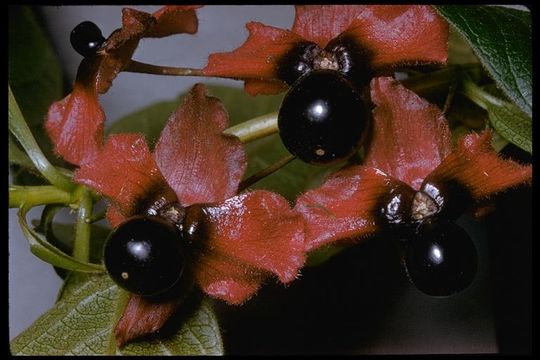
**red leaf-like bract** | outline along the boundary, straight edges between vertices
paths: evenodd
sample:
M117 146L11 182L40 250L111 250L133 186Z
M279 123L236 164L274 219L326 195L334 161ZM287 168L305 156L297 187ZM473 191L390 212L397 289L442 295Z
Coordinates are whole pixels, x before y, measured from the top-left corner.
M471 133L460 138L456 149L450 153L438 167L424 181L437 184L455 182L465 187L476 201L483 200L494 194L519 185L532 183L532 165L519 165L516 161L504 159L497 154L491 146L491 131L486 131L480 134Z
M236 194L238 186L247 166L247 158L241 142L235 137L223 135L222 131L228 126L228 115L220 101L216 98L208 96L204 85L197 83L169 119L155 148L155 157L158 167L170 186L176 193L181 205L186 206L197 203L220 202Z
M284 55L296 45L304 39L290 31L266 25L256 22L251 22L246 24L249 34L247 40L238 48L231 52L211 54L209 57L207 66L203 69L203 73L207 76L227 77L248 80L253 80L257 81L257 87L250 87L250 94L255 95L256 91L268 94L274 93L278 90L284 89L285 85L281 88L276 87L278 63ZM268 87L261 86L263 81L269 81Z
M132 294L121 318L114 329L117 345L120 347L132 340L158 331L176 310L183 300L183 298L176 298L165 301L156 302L137 295Z
M152 14L156 21L156 25L144 36L149 37L164 37L169 35L182 33L195 34L198 29L198 21L195 10L196 9L201 7L201 5L185 5L183 6L165 6Z
M275 193L261 190L238 195L219 204L204 207L204 241L202 254L195 265L195 276L199 285L207 294L224 300L231 304L241 304L254 294L263 280L272 274L276 275L282 283L287 283L295 279L305 260L304 253L304 232L302 217L291 209L287 200Z
M303 6L296 6L295 18L292 31L307 40L316 43L323 49L329 41L335 38L347 29L351 25L352 21L365 11L368 6L364 5L307 5Z
M75 174L74 180L90 187L112 200L115 205L124 216L129 216L141 208L139 201L166 195L170 190L165 180L160 172L148 147L143 136L138 134L120 134L110 136L99 154L93 160L82 165Z
M373 137L367 151L364 164L381 170L387 174L408 184L417 191L424 179L429 173L439 165L444 157L450 153L451 147L450 133L447 122L442 113L436 106L429 103L391 78L382 77L373 79L371 83L371 97L377 108L373 109L374 123Z
M353 21L346 33L352 36L363 48L367 49L371 56L371 67L375 70L390 67L397 67L405 65L440 64L446 63L448 50L448 23L439 16L431 6L423 5L375 5L365 7L364 11Z
M305 226L305 248L307 252L336 241L357 241L374 233L379 230L377 220L381 198L397 185L394 180L379 170L362 166L353 166L335 173L318 188L308 191L297 199L295 210L304 216Z
M96 85L92 79L95 75L96 69L91 62L84 60L79 67L76 80L72 92L63 99L52 104L49 109L45 122L45 128L54 145L54 149L56 153L72 164L79 165L94 158L103 144L103 136L105 115L99 103Z

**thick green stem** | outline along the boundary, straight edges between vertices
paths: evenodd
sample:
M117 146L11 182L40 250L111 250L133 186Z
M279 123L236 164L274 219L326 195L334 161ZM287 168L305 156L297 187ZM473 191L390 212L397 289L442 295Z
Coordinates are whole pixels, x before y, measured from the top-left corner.
M90 225L88 221L91 218L93 206L93 202L89 191L85 188L81 186L75 192L75 196L79 199L79 203L76 226L75 229L75 238L73 250L73 257L82 262L89 262L90 246Z
M278 126L277 124L278 112L273 112L255 118L236 125L229 128L224 131L224 134L236 136L243 143L247 143L278 132Z
M56 187L48 185L44 186L23 186L9 185L9 207L12 208L26 206L30 207L49 204L68 204L72 202L72 194Z
M157 75L180 76L204 76L201 69L174 67L162 66L144 63L139 62L132 59L127 68L122 71L137 73L141 73Z
M69 178L57 170L47 159L42 152L32 134L12 93L11 89L8 84L9 120L9 129L22 146L37 169L50 183L66 191L71 191L75 186L70 180Z

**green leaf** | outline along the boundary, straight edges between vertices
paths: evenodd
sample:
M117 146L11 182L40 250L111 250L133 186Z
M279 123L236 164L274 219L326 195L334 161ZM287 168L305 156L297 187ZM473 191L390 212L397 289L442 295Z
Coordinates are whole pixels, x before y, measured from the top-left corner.
M532 117L532 32L530 12L494 6L460 5L437 5L436 8L439 12L469 43L477 56L495 81L508 97L513 101L528 115Z
M490 122L494 129L504 138L515 145L532 154L532 119L514 105L508 102L500 101L500 103L496 104L489 102L486 104Z
M16 355L104 355L108 353L110 342L115 340L111 335L116 322L115 313L118 298L121 293L116 285L114 285L107 275L94 275L70 274L54 307L39 318L33 325L18 336L11 343L11 352ZM116 351L116 355L223 355L223 346L216 317L207 299L182 308L187 313L174 333L164 337L156 336L144 341L135 341Z
M95 264L81 262L66 254L50 243L27 224L26 219L26 214L31 208L23 205L18 212L19 224L24 235L29 242L31 251L35 256L52 265L69 270L85 272L103 272L104 270L103 266Z
M62 98L62 73L59 61L44 30L29 6L9 6L8 45L8 79L23 114L39 146L52 161L51 143L43 129L43 122L51 103Z

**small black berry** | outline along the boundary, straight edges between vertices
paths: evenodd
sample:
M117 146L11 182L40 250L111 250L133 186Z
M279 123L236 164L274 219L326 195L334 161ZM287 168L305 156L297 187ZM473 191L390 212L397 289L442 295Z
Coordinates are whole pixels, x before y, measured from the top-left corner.
M107 271L113 280L121 287L135 294L146 296L156 295L169 289L177 283L183 272L185 261L185 251L181 232L171 223L156 216L149 216L145 217L134 217L121 224L107 239L104 250L104 260Z
M96 52L101 46L106 39L103 36L101 31L97 25L92 22L88 21L84 21L76 26L72 31L70 37L70 41L72 46L78 53L84 57L88 57L93 56Z
M468 234L460 227L452 222L439 222L420 226L417 235L408 241L405 259L405 266L408 277L419 290L429 295L436 296L447 296L461 291L472 283L477 269L477 253L474 245Z
M297 80L286 95L282 103L278 117L278 125L282 141L287 149L301 160L313 164L326 164L345 159L351 156L360 147L367 125L367 116L366 107L362 98L356 87L346 78L337 71L329 70L312 70Z
M279 63L277 68L278 78L284 81L289 85L291 85L300 77L313 69L313 64L314 56L321 50L316 44L309 42L302 42L289 51L286 56L283 57Z

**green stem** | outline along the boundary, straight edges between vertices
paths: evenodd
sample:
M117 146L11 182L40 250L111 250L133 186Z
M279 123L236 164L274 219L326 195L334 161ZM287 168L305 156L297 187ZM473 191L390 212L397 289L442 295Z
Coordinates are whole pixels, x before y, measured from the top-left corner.
M485 110L487 110L490 104L498 106L501 106L502 104L501 100L493 96L474 83L470 77L466 74L464 74L461 79L460 88L461 93L467 97L477 105Z
M22 113L8 84L9 120L9 129L22 146L37 169L50 183L66 191L71 191L75 186L70 180L69 178L57 170L46 158L39 147L23 117Z
M204 75L201 69L174 67L162 66L144 63L139 62L132 59L128 66L122 71L137 73L141 73L157 75L180 76L204 76Z
M90 225L88 220L92 215L93 203L90 193L85 187L81 186L75 191L75 195L79 200L79 205L75 230L75 238L73 250L73 257L82 262L89 262L90 246Z
M265 168L254 174L242 181L239 185L239 193L255 183L278 170L296 158L294 155L289 154L277 162Z
M222 133L235 136L243 143L247 143L264 137L278 132L278 127L277 122L278 112L272 112L238 124L227 129Z
M42 186L23 186L9 185L9 207L12 208L26 206L31 207L39 205L54 204L68 204L72 202L72 194L56 187L48 185Z
M91 224L92 223L99 221L105 218L106 216L107 210L103 210L89 218L87 218L87 223Z
M466 71L476 78L480 78L482 74L482 67L478 64L466 64L462 65L450 66L434 72L410 77L402 80L401 83L408 88L421 95L433 92L446 90L450 85L456 81L462 71Z

